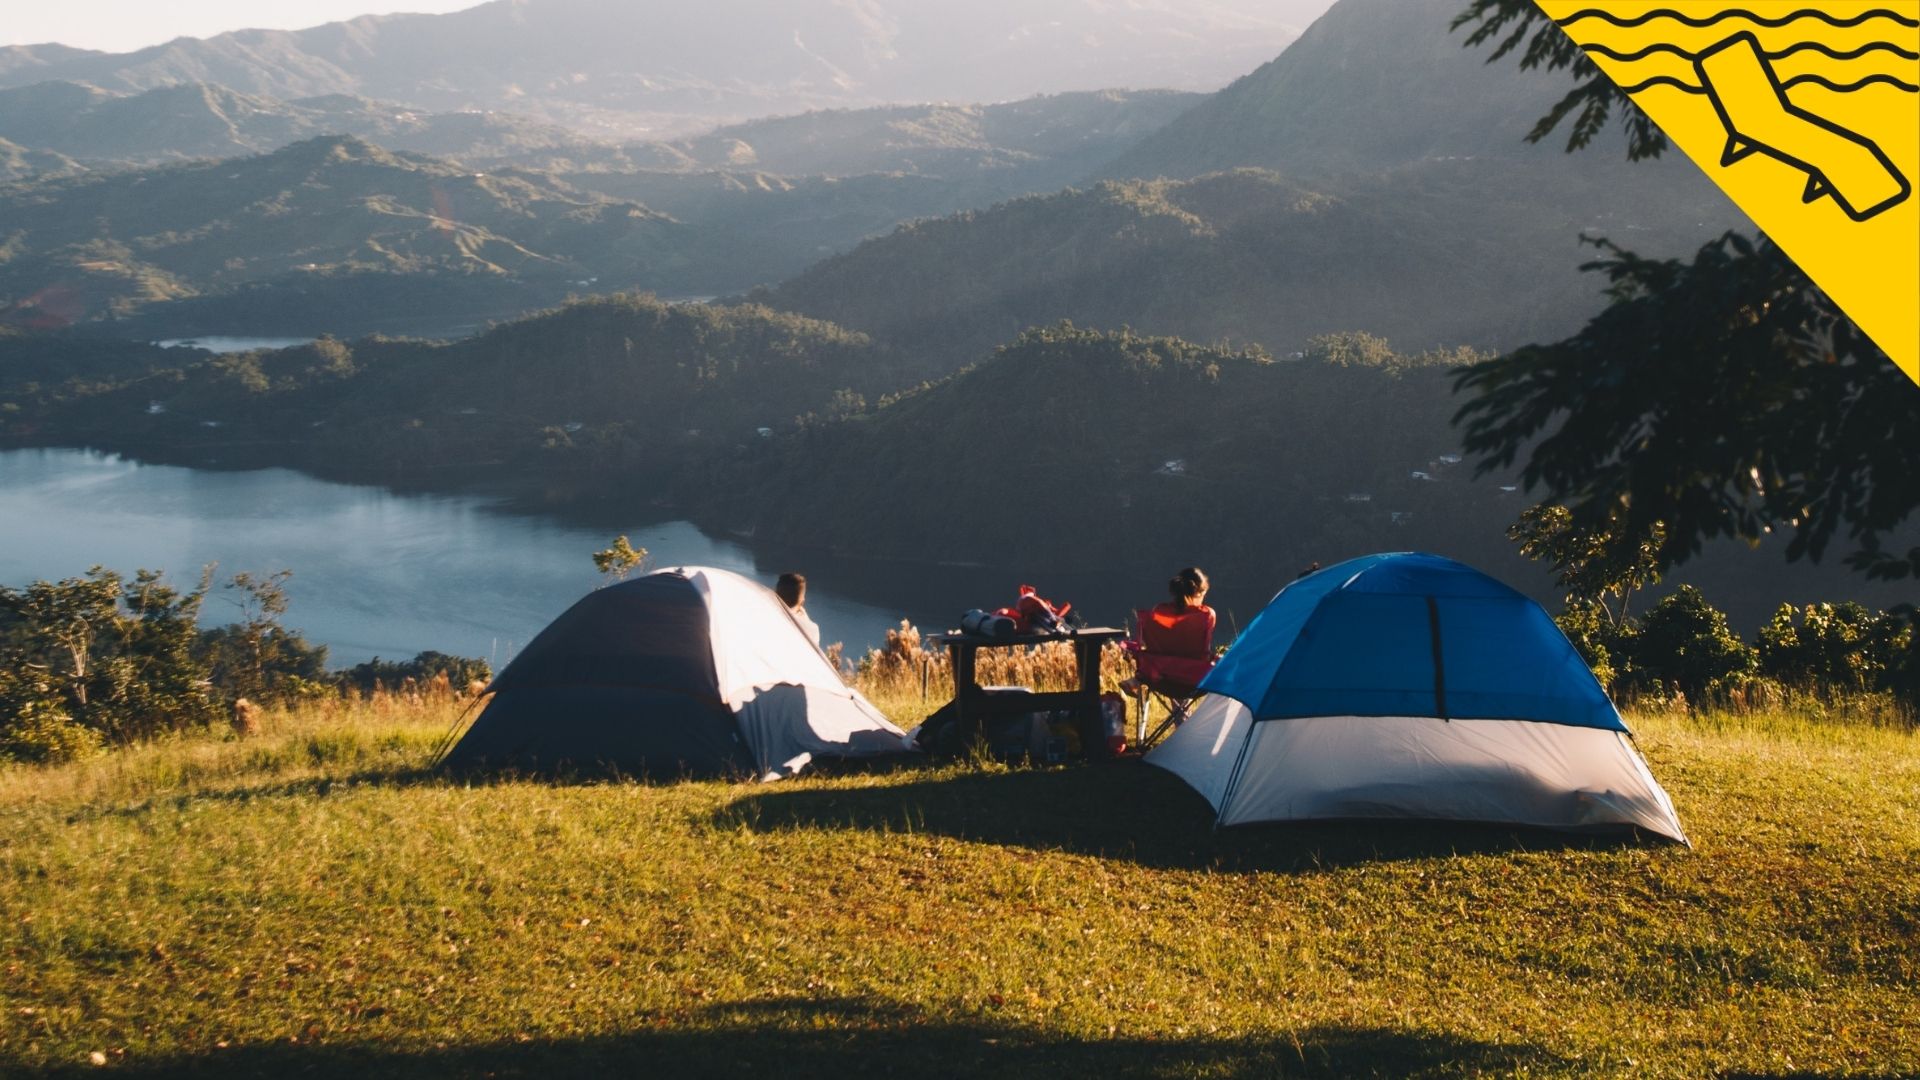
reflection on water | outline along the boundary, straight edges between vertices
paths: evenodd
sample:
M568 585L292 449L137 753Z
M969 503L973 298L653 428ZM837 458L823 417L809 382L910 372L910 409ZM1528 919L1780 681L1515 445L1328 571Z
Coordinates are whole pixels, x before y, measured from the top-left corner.
M620 531L651 552L653 566L706 565L735 570L769 583L783 570L800 570L810 578L808 607L828 643L844 642L851 656L880 644L886 631L905 617L928 632L955 625L964 609L1014 603L1020 583L1030 580L1049 598L1070 601L1094 623L1120 625L1134 606L1160 599L1163 576L1099 570L1033 575L1016 566L973 568L843 559L717 540L688 523L583 526L551 518L502 512L491 499L469 496L421 496L321 481L289 470L219 471L144 465L113 455L73 450L0 451L0 585L75 576L97 564L126 573L142 567L166 570L177 584L192 585L202 565L218 562L220 575L292 569L288 625L329 646L335 664L408 657L428 649L504 662L557 614L600 582L589 557ZM1211 600L1221 612L1224 633L1248 619L1271 595L1269 582L1248 582L1217 589ZM226 622L238 615L216 592L206 607L209 621Z
M220 354L288 348L306 344L316 340L311 337L258 337L213 335L200 337L164 340L154 343L162 348L197 348Z
M397 495L380 490L325 482L284 470L221 472L141 465L112 455L66 450L0 451L0 584L76 576L95 564L129 573L139 567L167 570L176 583L191 585L204 563L217 562L223 575L291 568L289 625L330 646L334 663L349 664L380 656L399 659L427 649L505 661L546 623L600 581L588 557L612 536L546 519L500 513L486 499ZM635 544L651 550L654 565L707 564L772 580L746 548L709 538L687 523L671 523L626 529ZM852 648L876 644L898 613L841 598L816 572L808 606L827 641L844 640ZM236 614L216 593L206 608L208 620L225 622Z

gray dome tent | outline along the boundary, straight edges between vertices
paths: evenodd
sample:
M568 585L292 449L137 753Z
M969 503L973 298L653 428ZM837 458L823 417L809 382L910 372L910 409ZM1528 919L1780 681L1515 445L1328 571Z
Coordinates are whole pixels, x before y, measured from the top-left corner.
M792 775L815 757L869 757L911 750L904 733L845 683L771 590L729 571L689 567L661 571L590 593L548 626L492 681L490 702L443 760L443 766L457 771L486 768L544 772L610 770L655 776Z

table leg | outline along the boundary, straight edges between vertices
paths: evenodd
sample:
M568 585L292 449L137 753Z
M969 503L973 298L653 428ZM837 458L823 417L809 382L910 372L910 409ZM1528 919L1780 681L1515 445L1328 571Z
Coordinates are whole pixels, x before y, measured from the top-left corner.
M967 705L970 696L968 692L975 684L975 650L965 644L955 643L950 646L951 665L953 670L955 713L955 724L964 741L970 745L982 734L983 718L969 716Z
M1076 638L1075 645L1081 699L1079 725L1083 750L1091 760L1109 757L1104 720L1100 704L1100 642Z

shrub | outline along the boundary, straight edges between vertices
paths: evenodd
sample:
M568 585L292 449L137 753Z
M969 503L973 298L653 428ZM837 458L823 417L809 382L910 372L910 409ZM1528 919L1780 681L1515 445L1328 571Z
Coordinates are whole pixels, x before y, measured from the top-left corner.
M396 688L410 681L422 685L443 677L448 685L454 688L463 688L476 681L485 682L492 680L492 671L487 661L453 656L435 651L426 651L405 662L386 661L376 657L371 661L357 665L338 676L343 687L370 693L378 686Z
M221 698L229 703L243 697L260 704L283 703L312 695L312 685L329 680L326 668L327 646L310 644L300 635L275 626L256 631L241 623L204 631L199 649Z
M140 570L131 581L97 566L85 576L56 582L37 581L22 589L0 588L0 667L16 685L26 682L46 687L27 698L47 707L34 709L35 725L51 724L55 712L111 742L123 742L207 724L216 714L207 670L195 653L199 634L196 622L207 584L186 593L166 585L158 572ZM26 709L17 707L7 721L8 728L25 724Z
M1597 600L1568 597L1564 610L1554 620L1604 687L1611 689L1615 684L1630 682L1633 672L1631 660L1639 629L1634 622L1616 623L1602 603Z
M52 685L20 672L0 670L0 761L9 760L37 763L58 763L92 756L100 752L105 743L98 733L76 722L54 695Z
M1632 650L1635 686L1678 689L1695 706L1710 696L1723 695L1757 670L1757 652L1730 630L1725 614L1712 607L1697 588L1683 585L1645 614Z
M1884 612L1871 612L1856 602L1810 605L1798 611L1785 604L1758 634L1759 672L1790 687L1827 696L1889 689L1912 649L1912 632L1905 620Z

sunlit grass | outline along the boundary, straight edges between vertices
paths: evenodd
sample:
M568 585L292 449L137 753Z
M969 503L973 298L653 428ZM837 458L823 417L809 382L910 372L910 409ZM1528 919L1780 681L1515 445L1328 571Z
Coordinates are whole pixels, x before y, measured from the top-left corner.
M384 702L268 715L260 738L188 738L60 768L0 770L0 1074L109 1068L155 1073L497 1075L1116 1075L1902 1075L1920 1071L1920 739L1907 730L1782 714L1634 716L1638 742L1676 802L1696 847L1572 842L1554 835L1420 824L1212 832L1206 806L1169 775L1137 763L1044 770L929 765L817 776L779 784L452 782L427 771L458 706ZM908 725L924 713L916 680L873 696Z

